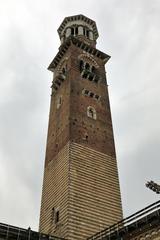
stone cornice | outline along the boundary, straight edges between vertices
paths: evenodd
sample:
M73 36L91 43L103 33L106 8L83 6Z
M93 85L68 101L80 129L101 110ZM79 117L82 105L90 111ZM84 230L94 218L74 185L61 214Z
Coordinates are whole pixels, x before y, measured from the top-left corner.
M66 53L68 49L71 45L72 44L80 48L90 54L91 54L96 57L102 59L105 64L110 58L110 56L89 45L72 36L66 40L63 45L60 46L59 51L47 69L53 72L54 70L57 66L64 55Z

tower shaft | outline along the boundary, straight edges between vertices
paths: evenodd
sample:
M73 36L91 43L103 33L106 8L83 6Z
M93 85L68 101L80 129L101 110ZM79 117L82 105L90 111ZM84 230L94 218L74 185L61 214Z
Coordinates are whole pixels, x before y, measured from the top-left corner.
M122 211L116 157L108 92L108 90L105 73L105 64L110 57L95 48L96 40L98 34L95 22L81 15L77 15L67 19L60 25L59 32L62 43L58 53L50 65L49 70L54 71L51 100L48 132L42 198L40 220L40 231L46 233L56 235L67 239L76 240L85 239L89 236L99 231L116 222L122 218Z

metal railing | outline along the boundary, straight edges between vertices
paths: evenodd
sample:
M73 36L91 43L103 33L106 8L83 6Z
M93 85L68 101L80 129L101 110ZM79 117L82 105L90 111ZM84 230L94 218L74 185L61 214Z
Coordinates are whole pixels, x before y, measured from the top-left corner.
M125 234L132 231L136 230L137 228L141 228L147 224L154 223L152 222L157 223L160 225L160 200L156 202L128 217L107 228L95 234L87 239L88 240L95 240L108 239L106 240L120 239ZM63 238L61 238L54 236L49 235L34 231L29 228L28 229L20 228L13 226L1 223L0 224L0 239L11 240L66 240Z
M64 238L60 238L58 237L45 234L39 232L33 231L30 228L26 229L20 228L13 226L1 223L0 224L0 239L11 240L65 240Z
M91 240L110 239L108 240L115 239L120 239L125 233L130 232L142 227L148 223L150 223L154 221L159 221L159 225L160 223L160 200L156 202L128 217L118 222L99 232L88 238L87 239L87 240Z

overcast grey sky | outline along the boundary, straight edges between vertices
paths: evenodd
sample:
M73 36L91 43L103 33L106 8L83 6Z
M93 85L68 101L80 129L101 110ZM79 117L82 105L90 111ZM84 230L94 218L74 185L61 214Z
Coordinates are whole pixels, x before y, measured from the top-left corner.
M160 119L160 69L159 65L160 57L160 0L87 0L83 1L79 0L0 0L0 130L0 222L3 222L23 227L30 226L37 231L38 225L44 160L50 97L50 87L53 75L47 71L47 67L56 54L59 46L59 41L57 30L64 17L81 13L96 21L100 36L98 40L97 48L112 56L107 65L108 80L116 146L124 214L127 216L159 199L159 196L145 188L144 184L148 180L152 179L160 183L160 129L159 125Z

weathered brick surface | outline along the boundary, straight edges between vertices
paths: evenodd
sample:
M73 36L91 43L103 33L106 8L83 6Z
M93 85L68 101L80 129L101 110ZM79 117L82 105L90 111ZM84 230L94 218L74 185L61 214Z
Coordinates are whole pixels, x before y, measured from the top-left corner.
M115 156L115 152L113 134L109 101L108 93L105 75L104 63L97 58L95 59L99 65L99 69L97 71L100 78L101 76L101 81L98 83L92 82L86 79L82 78L79 72L79 67L77 57L81 52L80 50L77 54L77 50L75 46L70 50L72 54L71 63L71 67L72 71L70 71L71 91L70 109L71 119L71 139L77 143L81 143L94 149L107 154L111 156ZM101 97L100 101L96 101L95 99L82 95L83 88L87 89L97 94ZM87 117L87 106L91 106L95 108L97 113L97 120L92 119ZM85 132L88 134L88 140L87 142L83 140Z

